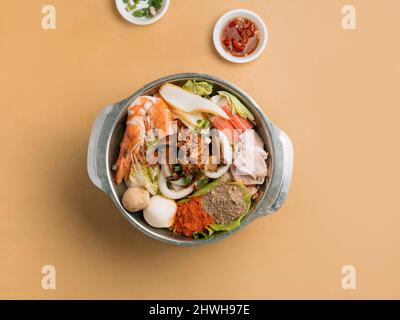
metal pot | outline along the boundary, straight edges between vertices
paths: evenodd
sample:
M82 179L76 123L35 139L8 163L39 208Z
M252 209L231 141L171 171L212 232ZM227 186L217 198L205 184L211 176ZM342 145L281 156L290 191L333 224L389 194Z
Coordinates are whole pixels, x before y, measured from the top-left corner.
M256 218L274 213L281 207L287 195L292 176L293 158L293 149L291 141L284 132L272 124L260 108L250 96L236 86L227 81L206 74L192 73L183 73L165 77L148 84L123 101L105 107L97 116L93 126L88 146L87 167L89 176L92 182L112 199L119 210L130 223L147 235L155 239L168 243L178 245L199 245L219 241L244 227ZM121 201L122 196L126 188L123 184L117 186L113 179L112 165L116 162L119 152L119 145L124 133L127 114L126 110L130 103L139 96L155 94L161 85L167 82L181 85L189 79L194 80L205 80L213 84L215 90L225 90L237 96L249 109L255 116L257 124L256 128L264 142L269 153L269 166L271 170L269 176L260 189L260 194L251 211L242 221L242 225L234 231L222 234L207 240L198 240L176 235L168 230L153 228L144 221L142 214L138 213L131 214L123 208Z

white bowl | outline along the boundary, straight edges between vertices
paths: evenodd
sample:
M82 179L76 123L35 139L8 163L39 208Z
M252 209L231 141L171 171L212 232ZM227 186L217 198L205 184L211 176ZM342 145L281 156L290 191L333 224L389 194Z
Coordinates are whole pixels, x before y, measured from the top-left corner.
M223 15L217 22L214 28L213 37L214 44L216 49L221 56L227 60L236 63L246 63L254 60L259 57L266 47L268 40L268 31L266 26L263 20L255 13L249 10L243 9L237 9L228 12ZM256 50L247 56L243 57L238 57L234 56L225 50L221 42L221 34L223 29L228 22L232 19L239 17L246 18L254 22L257 26L260 32L260 42Z
M122 17L123 17L129 22L138 25L148 25L156 22L164 16L168 9L169 8L170 0L163 0L161 8L160 8L155 16L150 18L144 17L134 17L131 12L126 11L126 7L125 2L124 4L122 0L115 0L116 5L118 10ZM138 6L137 9L141 9L141 6ZM146 4L145 1L144 4Z

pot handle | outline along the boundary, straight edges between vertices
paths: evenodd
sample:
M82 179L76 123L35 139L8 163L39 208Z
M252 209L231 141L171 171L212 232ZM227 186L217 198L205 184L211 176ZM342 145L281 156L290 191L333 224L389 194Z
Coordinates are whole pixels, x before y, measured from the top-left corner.
M266 215L274 213L281 208L287 196L292 178L293 166L293 145L289 137L283 131L276 127L274 127L272 138L274 149L274 166L271 179L271 183L267 192L266 196L260 205L260 215Z
M87 160L87 169L89 177L93 184L104 192L108 193L107 182L107 178L104 174L107 172L106 163L106 152L107 142L113 121L112 112L115 105L109 105L101 110L96 117L92 129L88 145Z

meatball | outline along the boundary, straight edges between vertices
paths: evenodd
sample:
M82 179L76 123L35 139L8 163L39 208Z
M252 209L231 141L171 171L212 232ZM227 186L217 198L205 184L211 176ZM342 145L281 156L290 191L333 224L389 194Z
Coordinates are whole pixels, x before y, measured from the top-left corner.
M150 195L148 191L142 188L138 187L131 187L126 190L124 194L122 199L122 203L125 209L131 212L137 212L141 210L142 210L148 206L150 199Z

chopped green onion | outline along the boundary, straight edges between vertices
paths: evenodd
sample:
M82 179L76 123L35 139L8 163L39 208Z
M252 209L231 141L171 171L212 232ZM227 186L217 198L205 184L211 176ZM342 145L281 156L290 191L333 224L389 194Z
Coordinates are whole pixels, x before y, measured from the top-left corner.
M134 11L132 15L136 17L147 17L150 13L150 12L149 8L142 8L144 9L139 9L135 11Z
M204 179L200 179L197 185L197 186L199 189L205 187L203 186L207 185L209 180L207 179L209 178L202 178Z
M128 4L127 7L130 11L132 11L136 9L137 5L135 4L132 5Z
M210 126L210 121L206 119L202 119L204 120L199 120L197 121L198 125L198 128L206 129L207 128Z
M148 4L150 7L154 7L156 9L160 9L162 4L162 0L149 0L148 3Z
M130 0L123 0L123 1L126 5L127 12L128 11L133 11L132 14L135 17L139 17L137 18L144 17L151 17L161 8L163 0L148 0L147 5L149 6L139 9L135 10L140 2L141 1L146 2L143 0L133 0L134 4L130 4Z
M194 176L186 176L188 177L183 177L183 182L186 184L188 184L192 181L193 177Z

